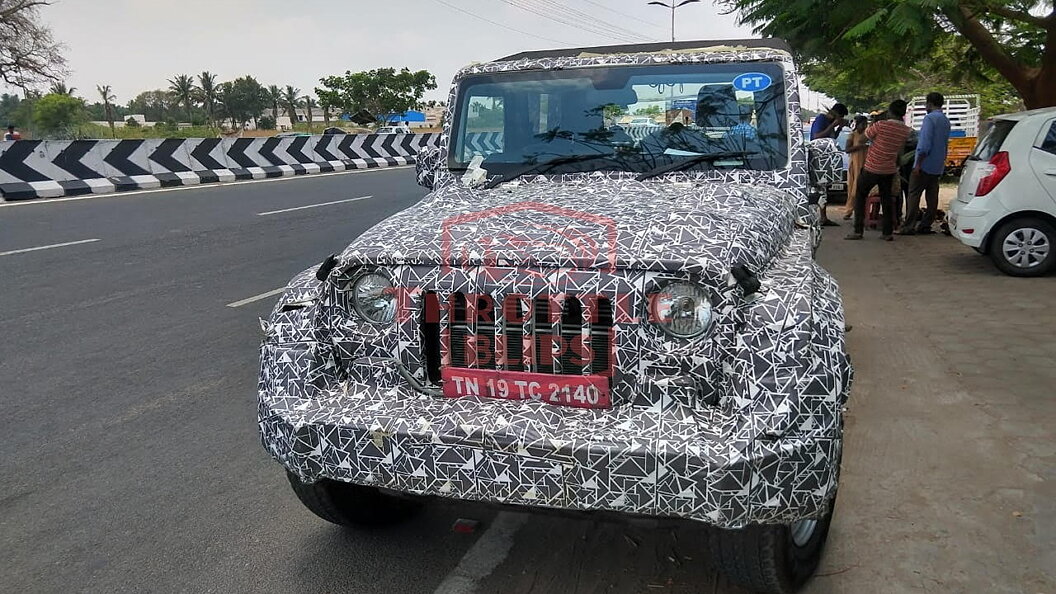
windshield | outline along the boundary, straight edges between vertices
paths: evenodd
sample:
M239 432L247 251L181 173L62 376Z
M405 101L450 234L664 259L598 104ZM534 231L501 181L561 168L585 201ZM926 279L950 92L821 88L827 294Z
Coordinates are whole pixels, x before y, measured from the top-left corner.
M548 71L526 71L470 76L461 81L455 114L449 163L450 169L461 170L478 154L489 173L504 175L531 164L571 155L603 155L596 159L567 160L546 170L548 174L599 170L644 173L685 160L684 172L712 169L776 170L787 166L789 147L783 70L778 63L705 64L595 67ZM703 155L717 155L721 158L693 159Z

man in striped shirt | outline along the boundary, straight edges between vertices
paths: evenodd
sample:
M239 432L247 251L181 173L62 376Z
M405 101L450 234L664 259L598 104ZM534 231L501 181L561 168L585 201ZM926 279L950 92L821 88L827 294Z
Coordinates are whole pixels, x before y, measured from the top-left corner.
M891 103L888 110L888 118L874 123L866 129L866 136L871 142L863 169L860 173L855 191L855 204L854 231L844 239L857 240L863 239L866 198L873 187L879 187L882 215L882 238L887 241L892 241L895 221L892 187L894 178L898 171L898 158L912 130L903 123L908 104L903 100L896 100Z

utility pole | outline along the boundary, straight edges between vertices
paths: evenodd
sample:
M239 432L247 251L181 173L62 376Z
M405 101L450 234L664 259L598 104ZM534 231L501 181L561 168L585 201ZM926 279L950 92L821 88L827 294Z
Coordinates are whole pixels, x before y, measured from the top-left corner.
M654 0L647 3L650 5L656 5L671 9L670 10L671 14L671 41L675 42L675 13L676 9L688 4L700 2L702 0L683 0L680 2L676 2L676 0L670 0L670 3L657 0Z

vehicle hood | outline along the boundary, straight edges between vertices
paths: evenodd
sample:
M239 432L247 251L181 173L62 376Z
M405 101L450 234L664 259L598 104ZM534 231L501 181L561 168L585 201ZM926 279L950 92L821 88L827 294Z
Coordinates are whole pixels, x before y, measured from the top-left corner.
M794 229L797 197L771 186L724 182L689 182L616 180L590 175L578 179L557 181L540 177L530 182L508 183L493 189L466 188L460 184L445 185L411 207L379 223L354 241L341 255L342 265L430 264L460 266L488 265L493 266L599 269L639 269L692 272L725 279L733 265L744 265L759 272L786 246Z

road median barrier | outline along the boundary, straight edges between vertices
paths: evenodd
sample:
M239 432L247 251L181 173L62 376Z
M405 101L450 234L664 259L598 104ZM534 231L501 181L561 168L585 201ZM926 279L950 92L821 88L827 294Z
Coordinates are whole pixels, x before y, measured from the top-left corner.
M70 141L26 140L0 142L0 192L5 200L47 198L276 177L413 164L417 153L424 148L438 144L440 134L388 134L318 135L289 137L108 140L74 140Z

